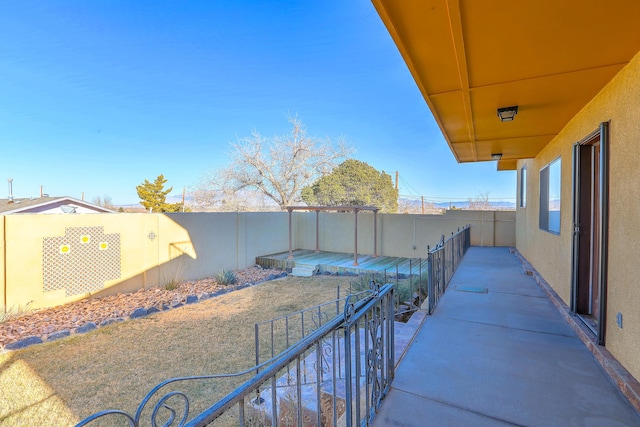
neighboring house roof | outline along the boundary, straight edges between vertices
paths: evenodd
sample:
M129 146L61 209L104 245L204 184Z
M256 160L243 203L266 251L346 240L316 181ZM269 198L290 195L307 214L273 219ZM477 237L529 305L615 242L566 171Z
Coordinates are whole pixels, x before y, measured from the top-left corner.
M38 198L16 198L11 201L8 199L0 199L0 214L31 213L58 214L63 213L114 213L114 211L95 204L70 197L40 197Z

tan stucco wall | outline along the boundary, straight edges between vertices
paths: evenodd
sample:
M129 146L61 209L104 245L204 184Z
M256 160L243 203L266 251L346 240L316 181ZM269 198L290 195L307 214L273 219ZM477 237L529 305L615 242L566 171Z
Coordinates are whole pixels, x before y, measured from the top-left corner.
M32 309L62 304L90 296L101 296L165 284L175 280L195 279L214 275L224 269L240 269L254 264L256 256L288 250L287 217L285 213L177 213L173 214L108 214L86 215L42 215L32 214L0 216L0 250L0 288L2 300L0 305L15 309L29 304ZM120 274L118 279L106 281L104 289L67 296L64 289L43 292L44 274L44 239L65 236L65 229L77 229L81 227L102 227L104 234L118 234L120 241ZM81 247L75 240L68 243L73 251ZM69 268L63 262L58 268Z
M534 159L519 162L518 169L527 164L527 207L517 209L516 247L535 267L568 305L570 299L572 224L572 146L598 128L601 122L610 121L610 195L608 289L606 329L606 347L636 378L640 379L640 289L637 283L640 276L640 263L638 259L640 244L636 238L640 232L640 108L640 53L582 110L578 113L548 146ZM562 157L561 232L559 236L538 230L539 190L539 170L557 157ZM619 328L616 322L616 313L623 314L623 329Z
M289 247L289 215L284 212L270 213L214 213L47 215L28 214L0 216L0 288L2 299L0 306L11 308L23 307L28 303L34 308L53 306L92 296L101 296L122 292L130 292L175 281L196 279L214 275L224 269L241 269L254 264L256 257L288 251ZM446 237L470 223L472 245L515 245L514 222L515 212L450 211L443 215L377 215L377 254L382 255L408 257L425 257L427 246L436 245L443 233ZM88 260L95 269L109 268L119 261L119 275L105 282L104 288L93 290L81 287L82 292L67 296L65 288L44 291L45 275L44 263L57 264L56 268L76 271L86 267L85 263L64 258L57 243L53 255L43 256L45 241L61 238L74 255L88 247L79 243L79 235L66 236L67 230L90 235L90 244L98 244L102 237L90 234L97 226L105 235L118 235L120 256L112 259L95 261L95 257ZM354 215L347 213L319 213L320 250L351 253L354 249ZM294 212L292 216L292 249L316 249L316 213ZM374 214L358 213L358 254L374 254Z
M451 210L442 215L377 214L377 255L419 258L426 256L427 247L436 245L443 234L447 237L466 225L471 225L471 244L475 246L515 246L515 211L481 211ZM350 253L354 251L354 225L355 221L353 213L321 213L319 217L320 243L320 250ZM303 249L316 249L316 213L293 213L297 220L297 247ZM358 252L362 254L373 254L374 246L373 236L374 222L374 214L363 212L358 214Z

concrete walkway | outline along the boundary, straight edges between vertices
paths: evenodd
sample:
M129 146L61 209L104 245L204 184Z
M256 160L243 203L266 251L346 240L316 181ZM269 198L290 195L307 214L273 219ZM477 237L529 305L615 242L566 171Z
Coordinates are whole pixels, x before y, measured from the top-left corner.
M397 369L391 391L383 402L373 426L609 426L640 426L640 416L606 375L594 358L533 279L523 273L521 262L506 248L472 248L467 253L433 315L428 316Z

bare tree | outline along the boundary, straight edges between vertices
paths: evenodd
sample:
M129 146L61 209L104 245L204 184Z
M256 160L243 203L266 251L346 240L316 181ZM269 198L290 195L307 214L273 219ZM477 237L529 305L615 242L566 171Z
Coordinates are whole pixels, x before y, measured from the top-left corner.
M268 198L257 190L242 190L235 192L228 190L218 190L203 188L200 186L193 191L192 196L198 209L202 211L235 212L260 211L278 211L282 209L272 200Z
M255 197L255 192L273 201L282 209L301 200L301 189L330 172L340 161L348 156L352 151L341 139L335 144L328 138L323 139L308 136L302 122L296 117L288 117L292 128L290 134L266 139L255 131L250 137L242 138L231 144L232 148L230 155L231 161L227 167L212 173L199 184L192 194L198 207L216 207L222 210L245 210L248 196Z
M479 192L478 197L474 199L470 198L469 201L469 210L491 210L492 208L491 203L489 197L490 192L489 191L485 192Z
M112 199L109 195L105 195L102 199L100 196L96 196L92 201L95 205L101 206L108 209L115 209L115 207L112 201Z

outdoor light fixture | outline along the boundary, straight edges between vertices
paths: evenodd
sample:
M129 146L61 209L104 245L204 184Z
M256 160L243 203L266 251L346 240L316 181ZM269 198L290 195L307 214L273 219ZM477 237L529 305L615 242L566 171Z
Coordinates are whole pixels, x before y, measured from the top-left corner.
M492 159L497 161L501 159L502 157L502 153L492 153L491 156Z
M497 110L497 114L501 121L504 122L509 121L513 121L515 117L515 116L518 112L518 106L513 106L509 107L499 108Z

